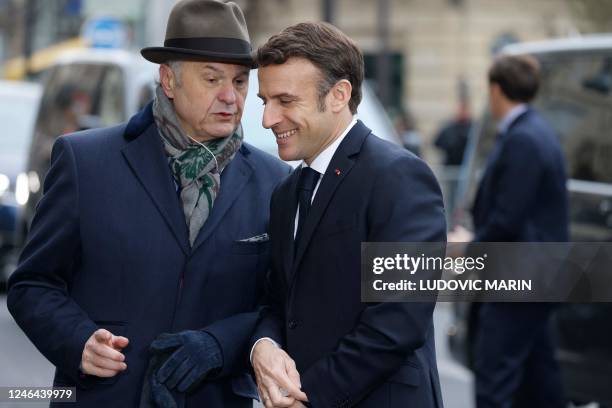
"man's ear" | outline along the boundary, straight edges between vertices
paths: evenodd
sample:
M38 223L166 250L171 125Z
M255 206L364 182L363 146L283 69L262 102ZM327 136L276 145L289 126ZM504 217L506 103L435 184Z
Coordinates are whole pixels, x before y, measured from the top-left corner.
M166 96L170 99L174 99L174 92L176 84L176 79L173 72L169 66L165 64L161 64L159 70L160 80L160 84Z
M349 104L351 97L352 90L352 86L350 82L346 79L342 79L335 84L332 88L330 92L330 107L333 113L337 113L342 111Z

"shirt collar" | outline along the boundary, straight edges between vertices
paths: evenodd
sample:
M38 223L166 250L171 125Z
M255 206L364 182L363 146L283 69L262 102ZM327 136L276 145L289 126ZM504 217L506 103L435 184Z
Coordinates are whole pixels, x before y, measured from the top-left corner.
M528 109L528 106L525 104L518 104L507 113L502 119L499 123L497 127L499 134L503 134L507 132L509 128L516 119Z
M338 147L342 141L347 135L352 128L357 122L357 118L354 116L352 120L342 134L337 138L314 159L311 164L310 167L315 170L321 175L325 174L328 167ZM309 167L303 160L302 167Z

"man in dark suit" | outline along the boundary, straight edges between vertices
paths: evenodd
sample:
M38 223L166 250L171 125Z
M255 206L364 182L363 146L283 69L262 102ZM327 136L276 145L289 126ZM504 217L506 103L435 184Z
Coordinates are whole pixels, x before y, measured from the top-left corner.
M289 27L271 38L258 51L260 97L265 105L263 124L274 131L281 159L304 161L275 191L272 200L270 225L272 264L268 284L268 305L253 337L252 363L256 374L260 393L266 406L301 406L305 403L315 407L442 407L442 401L436 364L432 318L434 303L361 303L360 246L362 242L445 241L446 229L441 193L432 172L420 159L400 147L379 139L355 116L360 101L363 76L363 56L352 40L333 26L323 23L303 23Z
M142 49L143 57L160 65L160 81L154 101L127 123L109 128L85 131L59 138L54 147L51 167L45 182L45 189L18 267L9 282L8 308L33 343L56 367L54 386L76 386L76 407L138 407L149 357L149 345L162 333L170 332L153 342L156 363L144 404L174 405L169 389L177 392L173 398L185 398L186 407L252 407L252 402L244 375L248 368L248 344L258 317L256 307L269 259L267 236L269 202L274 186L289 173L288 165L244 143L240 121L253 61L244 17L236 4L205 0L185 0L176 4L169 18L165 46ZM195 349L201 351L193 357L189 352Z
M536 60L527 56L503 56L496 59L489 72L490 106L494 118L498 120L498 136L481 181L473 208L474 236L460 228L449 235L449 241L464 242L563 242L568 240L568 208L564 157L556 134L534 109L528 105L537 93L539 81L539 67ZM564 407L559 371L553 355L554 350L548 324L553 307L549 304L523 304L489 303L480 306L475 348L475 365L477 404L478 408L501 407Z

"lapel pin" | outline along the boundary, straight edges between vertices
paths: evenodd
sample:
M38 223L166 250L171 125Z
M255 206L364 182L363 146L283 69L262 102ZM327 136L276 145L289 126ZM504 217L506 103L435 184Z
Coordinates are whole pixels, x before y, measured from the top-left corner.
M335 174L338 176L342 175L341 174L341 170L336 168L335 170Z

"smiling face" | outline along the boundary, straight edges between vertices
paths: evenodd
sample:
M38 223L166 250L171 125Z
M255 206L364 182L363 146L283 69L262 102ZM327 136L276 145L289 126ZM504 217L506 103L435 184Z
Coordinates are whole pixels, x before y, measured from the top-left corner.
M304 160L309 164L328 146L336 139L349 123L352 117L348 107L350 96L350 82L342 81L332 87L320 103L319 92L319 85L321 81L321 74L319 69L309 61L303 58L291 58L282 64L272 64L259 68L258 74L259 82L259 96L265 104L263 119L263 126L272 130L276 138L280 158L286 161Z
M249 68L241 65L210 62L183 61L180 65L180 73L177 77L168 65L160 65L160 80L165 93L173 102L174 108L182 128L188 135L201 142L224 137L231 135L240 123L248 87Z

